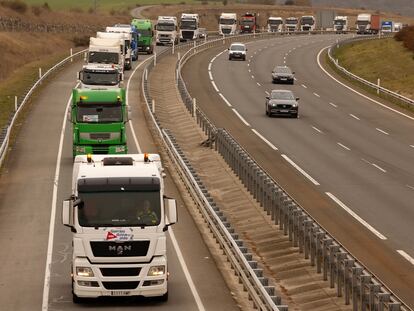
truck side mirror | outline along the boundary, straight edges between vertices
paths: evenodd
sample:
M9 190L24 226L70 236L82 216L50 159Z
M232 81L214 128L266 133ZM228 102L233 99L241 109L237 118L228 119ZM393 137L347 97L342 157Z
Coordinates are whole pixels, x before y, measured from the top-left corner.
M72 120L71 111L68 111L67 116L67 121L71 123L72 123Z
M165 197L164 200L165 215L166 217L165 222L166 226L169 226L175 224L177 221L177 215L176 200L174 199L169 198Z
M126 104L127 110L127 121L126 119L127 123L130 119L131 121L131 106L127 105Z
M65 200L63 201L62 212L62 221L63 225L70 227L72 227L74 226L73 219L73 202L70 198L69 200Z
M84 61L87 62L88 56L88 52L85 52L84 55Z
M124 74L122 73L120 73L120 81L124 81Z
M299 101L300 98L298 97L296 97L296 101Z

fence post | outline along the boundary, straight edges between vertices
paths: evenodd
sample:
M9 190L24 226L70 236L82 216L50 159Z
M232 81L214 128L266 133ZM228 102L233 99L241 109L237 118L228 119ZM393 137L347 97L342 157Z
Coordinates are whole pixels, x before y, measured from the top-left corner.
M175 43L173 39L172 46L172 53L174 56L175 48Z
M15 111L17 111L18 105L18 99L16 95L15 97Z
M155 114L155 101L156 100L152 99L151 107L152 109L152 113Z
M42 70L40 66L39 68L39 79L41 79L42 75Z
M71 62L73 62L73 48L70 48L70 50Z
M381 93L380 92L380 78L378 78L377 81L377 94Z
M196 98L193 98L192 105L192 115L195 119L196 115Z
M154 53L154 68L156 65L157 58L157 54L155 51Z

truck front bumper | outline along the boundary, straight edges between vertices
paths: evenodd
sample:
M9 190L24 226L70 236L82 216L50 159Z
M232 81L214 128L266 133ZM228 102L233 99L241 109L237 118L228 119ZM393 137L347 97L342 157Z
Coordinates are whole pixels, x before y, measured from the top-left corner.
M74 260L72 273L73 289L73 294L82 298L95 298L105 296L135 296L154 297L161 296L167 293L167 262L165 256L154 257L151 263L139 264L92 264L85 258L78 258ZM149 269L154 266L165 266L165 274L156 276L148 276ZM76 275L76 267L90 268L93 272L93 276L89 277Z
M125 154L127 153L128 149L126 145L74 145L73 148L73 156L91 154Z

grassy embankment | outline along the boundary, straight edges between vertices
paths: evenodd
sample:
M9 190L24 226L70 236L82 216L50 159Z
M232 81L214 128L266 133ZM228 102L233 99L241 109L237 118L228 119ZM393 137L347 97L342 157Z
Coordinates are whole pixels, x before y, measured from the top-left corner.
M393 38L386 38L388 39L370 40L348 44L342 46L334 52L333 57L338 59L339 64L351 72L371 82L376 84L379 77L381 86L407 97L414 99L414 53L403 46L403 43L397 41ZM353 80L348 79L353 83L370 92L376 94L375 90ZM380 96L397 103L384 94ZM335 67L331 63L331 67L336 71Z

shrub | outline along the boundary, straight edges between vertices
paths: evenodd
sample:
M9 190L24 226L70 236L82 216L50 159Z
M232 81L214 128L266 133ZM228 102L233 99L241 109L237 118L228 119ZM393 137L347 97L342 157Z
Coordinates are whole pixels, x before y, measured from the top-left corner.
M76 35L72 38L72 42L73 42L75 47L84 46L88 46L89 44L89 36L87 35Z
M48 3L49 2L44 2L43 6L42 7L44 10L51 11L51 9Z
M286 0L285 3L285 5L294 5L295 4L294 0Z
M19 0L15 0L13 1L1 1L1 5L4 7L7 7L17 12L22 14L26 12L28 8L27 4Z
M42 8L39 6L32 6L31 9L33 14L37 16L39 16L42 12Z
M404 46L405 47L410 50L414 52L414 26L406 26L408 27L404 27L402 30L395 34L394 38L398 41L402 41Z

